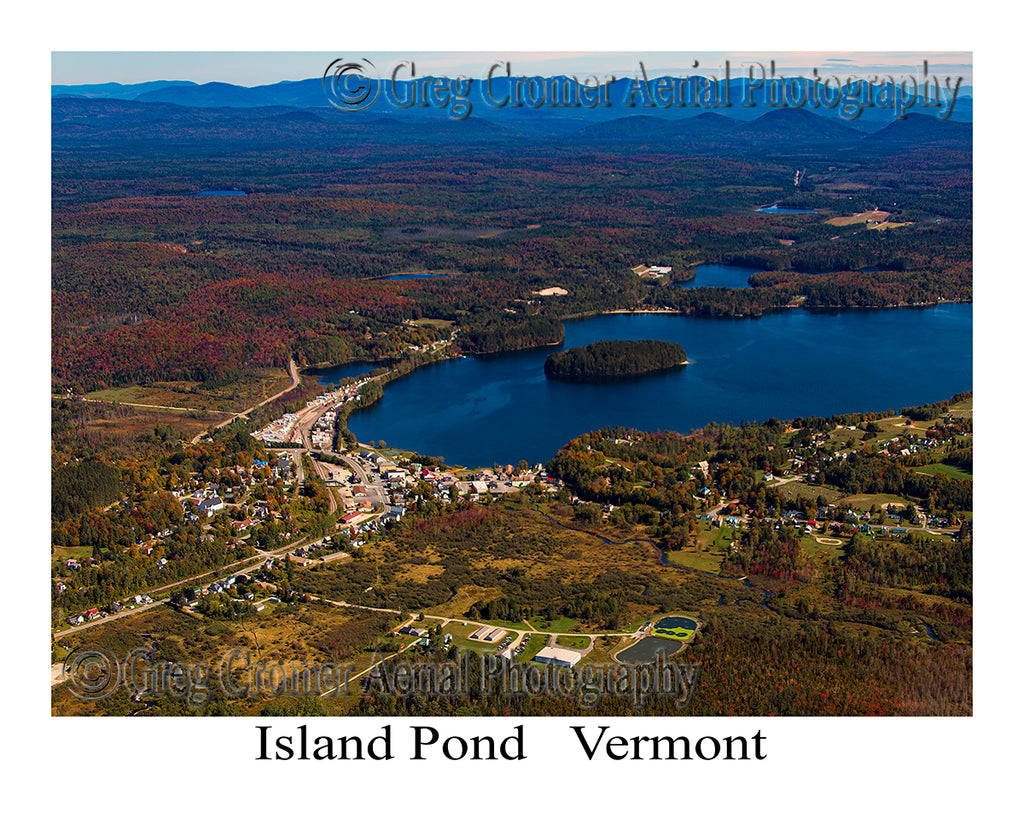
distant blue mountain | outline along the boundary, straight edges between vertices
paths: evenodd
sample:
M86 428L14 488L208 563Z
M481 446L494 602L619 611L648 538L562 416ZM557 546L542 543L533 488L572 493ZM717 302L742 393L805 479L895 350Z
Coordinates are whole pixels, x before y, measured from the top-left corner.
M905 120L897 120L865 138L865 142L869 144L895 146L912 146L919 147L934 145L970 150L973 143L973 124L950 121L943 121L921 114L909 113Z
M841 105L812 104L816 100L835 101L835 91L806 78L787 85L790 95L787 106L773 105L768 84L751 90L745 79L733 78L727 89L724 81L699 85L661 76L646 83L623 77L605 86L599 94L568 76L543 77L543 83L523 83L498 75L489 84L479 79L472 80L465 98L474 115L494 120L577 117L582 124L642 115L668 119L692 118L711 112L727 115L731 119L754 120L772 110L803 110L869 132L893 120L894 115L882 89L876 85L870 105L854 104L844 112ZM249 87L217 82L201 84L177 81L165 81L128 85L51 86L53 95L160 102L200 108L247 108L273 106L316 109L332 105L321 77ZM425 118L457 118L451 98L444 107L435 100L422 106L422 77L420 82L368 80L374 101L361 115L404 115ZM973 101L970 87L960 87L950 119L967 123L973 119ZM907 111L935 117L946 109L924 108L920 96ZM868 103L866 91L860 102ZM803 98L811 102L798 105Z
M191 107L171 103L56 96L50 105L53 144L173 144L183 139L201 140L209 144L236 145L273 142L277 144L336 144L339 139L364 141L368 144L429 143L436 144L513 142L524 139L549 139L606 146L627 145L656 150L758 145L766 148L824 146L874 153L885 153L932 145L971 151L972 124L938 120L933 116L911 113L904 119L877 125L872 133L802 109L774 109L748 122L707 111L685 119L639 114L590 123L574 111L565 116L494 116L491 109L464 119L452 119L436 111L432 115L410 116L398 110L385 115L372 111L346 114L329 107L303 108L278 105L259 107Z
M196 86L192 81L162 81L157 81L134 84L109 83L81 85L51 85L51 97L64 96L71 96L95 99L99 98L106 99L135 100L141 94L169 87Z

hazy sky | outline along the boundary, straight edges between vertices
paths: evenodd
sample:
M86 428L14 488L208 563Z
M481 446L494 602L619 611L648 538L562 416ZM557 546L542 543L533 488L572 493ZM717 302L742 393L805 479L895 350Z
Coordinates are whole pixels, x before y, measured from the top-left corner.
M496 62L510 63L513 75L634 76L642 62L649 76L699 74L721 76L726 60L730 62L733 76L746 72L751 64L764 65L766 72L773 59L779 76L810 76L815 67L821 75L862 75L887 74L921 76L926 59L930 75L962 77L965 85L972 85L972 53L966 52L719 51L715 52L689 51L592 51L558 52L529 51L455 52L391 52L350 50L346 52L235 51L231 52L117 52L53 51L51 84L67 85L118 82L127 84L159 80L188 80L199 83L217 81L250 86L322 76L329 63L338 58L352 60L369 59L384 77L405 60L415 63L417 76L431 75L483 77Z

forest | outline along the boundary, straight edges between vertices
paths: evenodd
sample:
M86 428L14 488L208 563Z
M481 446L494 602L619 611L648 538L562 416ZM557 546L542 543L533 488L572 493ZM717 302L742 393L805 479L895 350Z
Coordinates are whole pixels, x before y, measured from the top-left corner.
M425 131L427 142L403 142L371 129L358 142L333 141L345 129L335 121L315 126L256 108L225 124L224 141L210 141L209 113L194 122L187 108L152 128L164 107L96 100L55 100L53 112L52 233L53 389L78 392L173 379L215 382L263 367L284 367L291 355L303 365L394 360L410 347L459 333L458 344L468 354L490 353L560 342L559 320L611 310L668 309L706 316L755 316L778 310L901 306L972 300L970 146L940 142L923 148L814 143L810 133L755 145L707 140L686 152L625 137L614 128L585 141L553 136L511 143L468 129ZM703 261L751 266L751 288L672 287ZM897 228L884 230L829 221L882 207ZM642 280L629 271L639 263L672 266L674 274L665 281ZM756 209L773 200L818 211L812 214L769 214ZM272 150L253 127L269 118L275 123ZM201 190L229 188L246 192L236 197L195 196ZM792 186L794 164L804 171L800 188Z

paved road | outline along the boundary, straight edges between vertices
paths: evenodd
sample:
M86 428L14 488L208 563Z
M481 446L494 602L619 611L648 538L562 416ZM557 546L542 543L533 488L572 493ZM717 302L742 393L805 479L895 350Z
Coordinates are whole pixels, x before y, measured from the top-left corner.
M258 408L279 398L299 386L301 380L297 369L297 365L294 359L290 359L288 368L291 379L290 386L253 406L232 415L224 421L216 425L215 429L219 429L231 423L239 418L248 418L249 414ZM193 444L197 443L206 433L204 432L199 434L192 439Z
M257 554L224 567L217 568L152 589L140 592L152 596L176 587L185 586L205 578L203 585L227 579L264 562L269 558L282 556L305 544L310 538L304 536L283 547L268 551L257 550ZM78 632L112 620L138 614L166 602L165 600L155 600L151 603L138 605L132 609L126 608L122 611L53 633L53 639L57 639L72 633ZM126 598L122 603L132 598Z

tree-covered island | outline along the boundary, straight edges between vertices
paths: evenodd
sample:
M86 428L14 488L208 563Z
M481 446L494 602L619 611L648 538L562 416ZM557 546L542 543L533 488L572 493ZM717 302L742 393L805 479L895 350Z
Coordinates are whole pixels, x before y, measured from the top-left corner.
M604 340L552 354L547 359L544 367L546 378L575 382L600 381L615 378L632 377L671 369L686 363L685 350L681 345L659 340Z

